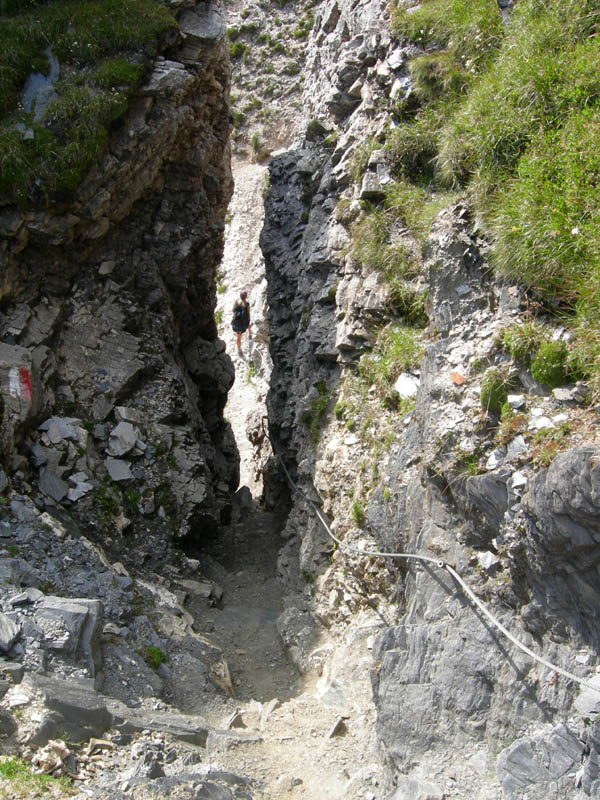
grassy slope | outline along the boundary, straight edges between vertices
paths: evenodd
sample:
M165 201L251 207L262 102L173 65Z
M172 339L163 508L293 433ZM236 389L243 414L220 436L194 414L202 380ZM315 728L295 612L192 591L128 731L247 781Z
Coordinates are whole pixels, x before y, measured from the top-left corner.
M587 376L595 397L600 396L600 322L597 311L600 298L600 196L596 188L600 175L600 81L597 35L600 30L600 13L594 0L519 0L506 27L500 23L496 0L425 0L416 11L395 10L395 33L417 42L428 52L413 61L411 69L420 102L417 107L395 109L401 123L386 142L398 175L417 185L426 183L434 193L446 186L458 186L467 191L493 242L493 258L498 271L520 279L544 305L564 317L574 333L568 356L574 372Z
M0 204L15 202L43 204L67 201L89 167L105 149L110 125L124 113L129 96L140 84L148 64L166 35L178 26L173 14L156 0L28 0L3 0L0 30ZM38 125L21 107L21 93L28 75L33 71L48 73L49 63L44 51L49 47L60 63L60 77L55 87L57 96ZM14 126L19 122L33 130L33 138L25 138Z

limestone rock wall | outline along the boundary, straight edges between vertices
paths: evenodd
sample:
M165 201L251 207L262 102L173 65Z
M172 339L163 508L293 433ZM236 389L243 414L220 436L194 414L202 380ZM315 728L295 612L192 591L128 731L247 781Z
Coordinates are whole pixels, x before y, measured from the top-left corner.
M340 382L372 340L371 323L381 317L387 301L385 285L373 274L363 276L348 256L348 232L335 211L340 193L351 197L350 215L367 189L352 185L350 173L354 151L367 135L378 135L386 121L377 109L376 97L411 91L405 64L412 50L388 39L379 6L331 4L320 6L313 31L313 68L305 88L306 114L338 129L335 145L309 138L271 162L262 244L268 273L273 379L268 402L272 435L297 484L312 498L317 488L335 530L353 544L374 549L425 553L451 563L515 636L552 662L584 678L592 679L597 663L597 425L583 408L577 386L563 394L543 389L524 369L517 376L514 404L527 416L527 437L517 431L498 437L498 420L482 411L480 397L481 376L489 366L507 366L508 356L496 345L501 328L521 318L519 290L494 279L487 258L487 243L477 233L467 205L457 202L438 216L422 254L430 320L415 411L398 421L387 450L372 450L335 420L334 407ZM373 650L372 681L386 778L381 797L568 798L595 796L597 746L586 727L591 705L574 708L575 686L512 647L474 610L447 573L425 566L381 559L373 565L337 552L304 502L294 496L279 566L291 593L279 629L301 669L310 663L311 628L349 624L366 606L377 609L383 621ZM584 418L568 449L547 466L535 443L535 430L555 430ZM350 520L348 494L369 491L364 520L357 524ZM365 460L376 477L374 489L365 488ZM310 429L318 408L324 409L319 424ZM359 19L371 22L359 33Z
M0 387L3 404L1 431L3 470L13 489L31 492L40 508L63 510L102 525L116 520L118 529L139 535L137 544L149 557L155 546L151 531L164 541L173 535L199 537L226 516L231 492L237 485L237 452L222 411L234 371L214 326L215 272L221 257L225 214L232 187L228 140L228 103L230 71L222 14L216 4L201 3L181 9L178 40L157 58L152 71L112 135L105 157L87 175L68 209L0 209L0 271L2 275L2 303L0 317Z

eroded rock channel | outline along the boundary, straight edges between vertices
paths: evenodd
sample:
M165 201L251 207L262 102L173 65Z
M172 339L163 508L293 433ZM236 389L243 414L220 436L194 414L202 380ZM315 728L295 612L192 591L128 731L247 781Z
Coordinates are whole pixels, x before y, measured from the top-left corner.
M598 419L582 381L549 390L502 346L504 332L531 310L522 288L493 275L487 241L466 196L447 195L419 236L398 215L389 226L388 193L407 191L391 164L387 137L399 107L412 113L418 104L410 61L422 51L391 31L388 6L378 0L335 0L274 8L263 1L224 9L213 3L171 3L175 20L123 115L110 129L106 150L69 199L0 204L0 442L0 744L0 790L8 799L34 795L2 773L4 762L70 779L49 791L85 798L264 800L447 800L583 800L600 795L598 694L513 649L480 617L447 571L377 555L375 551L424 553L455 568L508 629L551 663L586 681L598 681ZM401 286L358 246L374 221L388 225L375 250L403 254ZM243 287L249 293L254 328L237 353L230 325L231 306ZM482 399L489 374L508 375L510 391L496 411ZM298 488L324 513L341 546L328 535L309 504L287 484L269 436ZM406 359L405 315L418 327L418 341Z

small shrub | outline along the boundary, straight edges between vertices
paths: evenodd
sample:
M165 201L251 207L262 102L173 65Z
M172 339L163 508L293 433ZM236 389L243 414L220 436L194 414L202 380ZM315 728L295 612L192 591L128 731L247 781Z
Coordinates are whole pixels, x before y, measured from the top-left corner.
M294 76L298 74L302 71L301 65L295 61L290 61L284 65L281 71L284 75L290 76Z
M504 445L511 441L514 437L527 431L529 421L527 415L520 413L514 413L511 408L510 413L504 411L506 403L502 406L501 417L501 423L496 437L499 444Z
M431 181L435 178L435 163L438 151L439 124L434 124L433 113L424 113L421 117L413 121L404 122L399 125L388 135L385 145L385 149L393 171L396 176L422 182Z
M163 663L168 662L168 656L159 647L151 645L146 645L144 652L144 657L148 664L155 670Z
M307 126L305 135L307 140L311 141L315 141L323 138L327 131L326 129L319 120L314 119L309 122Z
M373 137L369 137L364 141L357 145L352 156L350 171L351 176L354 182L358 183L367 168L369 159L373 151L379 146L377 142Z
M363 501L358 498L354 498L352 505L352 515L353 519L358 526L362 528L364 525L366 517L365 516L365 505Z
M504 346L510 353L513 360L520 362L528 366L534 353L536 352L542 342L548 338L548 332L540 323L533 321L526 321L526 322L510 326L502 331L502 342Z
M293 31L294 38L300 41L306 40L308 38L314 22L314 15L312 10L308 10L298 22L297 26Z
M119 512L119 504L112 486L108 480L103 480L97 487L92 490L91 495L94 502L94 507L98 509L101 517L108 521Z
M241 111L237 110L232 110L232 124L235 129L239 129L245 123L246 119L246 115Z
M137 490L131 489L124 494L125 507L128 513L136 513L138 510L138 504L140 500L140 494Z
M236 60L243 59L246 55L249 50L249 45L242 41L237 40L229 43L229 53L231 60Z
M551 388L563 385L568 382L568 376L566 367L568 352L565 343L561 341L548 341L541 344L535 356L531 362L531 375L537 381Z
M390 310L395 317L399 317L405 322L412 326L422 328L426 326L428 322L425 303L428 291L416 289L404 281L395 277L390 278L389 294Z
M446 51L430 53L417 57L410 62L409 69L414 85L416 94L422 101L431 102L441 97L447 99L447 95L458 95L464 93L468 88L472 79L471 75L453 53Z
M516 378L507 368L491 367L484 373L481 383L480 397L481 407L487 412L500 414L503 405L506 401L509 393L516 386Z

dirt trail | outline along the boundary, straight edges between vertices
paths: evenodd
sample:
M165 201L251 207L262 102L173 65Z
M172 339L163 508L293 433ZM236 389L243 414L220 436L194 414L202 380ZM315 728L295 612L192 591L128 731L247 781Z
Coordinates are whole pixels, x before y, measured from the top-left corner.
M374 715L369 678L371 640L380 622L369 615L357 620L351 631L323 631L312 644L320 653L311 672L301 675L286 653L277 629L277 619L288 601L277 578L277 557L283 542L280 533L284 521L279 514L252 508L241 523L232 525L203 551L203 570L224 589L217 608L195 608L196 628L205 632L224 651L236 696L222 698L204 713L212 726L232 731L210 741L207 756L212 766L221 767L253 779L253 800L278 800L285 797L306 800L376 800L379 769L374 751ZM263 222L263 191L266 167L239 161L233 164L235 184L220 276L218 310L222 311L220 331L237 372L225 412L236 437L241 459L241 485L247 485L255 498L261 494L262 483L246 433L248 413L258 410L266 414L265 401L270 373L266 319L266 282L258 238ZM242 352L238 354L230 324L232 307L242 287L248 290L252 309L253 337L243 336Z
M307 800L377 798L379 768L374 750L374 717L369 679L370 656L369 645L378 623L365 617L348 636L323 631L313 648L324 654L313 670L302 676L286 655L275 623L286 602L275 573L282 521L277 515L254 509L243 522L232 526L203 553L203 564L210 577L219 582L224 592L219 606L196 612L196 627L206 632L221 647L227 660L236 696L224 698L204 714L213 727L232 730L233 738L225 734L209 743L208 758L212 767L226 769L252 778L253 800L277 800L288 798Z
M263 191L267 170L265 166L247 162L233 161L235 188L229 209L230 220L227 226L223 259L219 275L217 312L222 316L218 331L234 363L236 374L234 386L229 394L225 415L232 425L240 454L240 486L247 485L254 496L260 496L262 489L262 478L255 470L252 447L246 435L247 417L253 409L264 409L271 369L266 318L266 283L263 259L258 240L263 223ZM251 308L252 326L251 335L242 335L242 353L237 351L234 334L231 328L232 308L242 288L247 290Z

